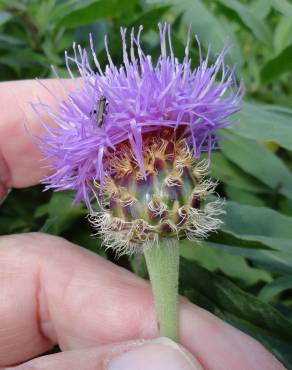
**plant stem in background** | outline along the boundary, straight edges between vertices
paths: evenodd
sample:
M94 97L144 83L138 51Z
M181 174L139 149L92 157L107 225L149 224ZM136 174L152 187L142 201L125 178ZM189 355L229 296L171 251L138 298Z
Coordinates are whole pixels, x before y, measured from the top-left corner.
M156 312L160 334L161 337L167 337L177 342L178 317L177 312L178 290L179 262L179 241L175 239L160 239L160 244L159 246L146 249L144 253L151 283L154 297Z

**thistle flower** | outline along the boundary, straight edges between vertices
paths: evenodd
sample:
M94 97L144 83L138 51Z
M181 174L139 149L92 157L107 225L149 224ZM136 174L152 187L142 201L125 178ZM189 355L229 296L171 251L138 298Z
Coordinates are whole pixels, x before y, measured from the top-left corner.
M229 48L224 48L213 63L209 62L209 50L204 60L198 39L199 65L193 69L189 55L191 38L188 32L184 59L180 62L175 56L172 48L170 26L159 24L161 53L156 63L143 50L140 43L141 26L136 36L131 29L129 51L126 39L126 29L121 29L123 60L121 67L113 64L105 37L105 43L108 65L102 70L95 53L91 36L90 43L94 66L90 65L87 52L79 46L73 45L74 57L65 54L67 70L74 81L71 65L77 66L81 79L76 80L76 89L68 94L67 100L59 102L59 108L56 112L41 102L34 110L44 109L57 124L53 129L42 122L48 133L42 139L42 149L54 172L44 180L47 189L63 190L71 189L76 191L75 203L84 200L90 212L90 220L107 247L113 248L118 254L140 251L144 252L154 292L161 334L174 339L176 335L176 304L179 254L177 241L184 238L195 240L206 237L210 231L216 230L222 224L218 217L223 211L220 199L208 203L207 196L214 193L216 184L206 176L212 150L216 147L218 139L217 130L230 124L232 115L238 111L243 89L241 85L237 86L233 70L224 64L224 58ZM209 159L202 160L201 154L205 150ZM98 209L93 205L98 201Z
M113 64L105 37L105 46L109 64L102 70L96 56L91 36L90 41L95 70L91 67L86 50L74 45L74 58L65 54L66 64L71 78L75 79L70 67L72 62L77 67L82 78L82 83L78 80L75 91L68 93L68 99L59 103L59 110L55 112L44 104L40 104L58 125L53 128L47 128L48 134L42 138L42 149L55 173L43 180L47 188L58 190L72 189L76 191L75 203L84 200L91 213L90 220L104 238L105 245L116 249L119 253L136 251L141 245L148 246L156 242L159 236L194 239L207 236L208 232L219 227L221 222L217 217L221 212L220 201L204 204L207 195L213 193L215 186L210 179L205 178L208 161L200 162L201 151L207 151L210 155L218 140L216 131L229 125L231 116L238 111L243 89L235 83L234 70L224 64L224 57L229 48L224 48L213 64L209 64L209 52L204 60L197 40L200 58L200 65L193 69L189 55L191 37L189 32L183 61L179 62L172 49L170 27L165 24L159 25L161 54L155 64L150 55L145 55L140 44L141 26L136 36L132 28L130 38L130 51L127 50L126 29L121 29L123 56L123 64L118 67ZM97 198L101 207L98 211L93 209L92 202Z

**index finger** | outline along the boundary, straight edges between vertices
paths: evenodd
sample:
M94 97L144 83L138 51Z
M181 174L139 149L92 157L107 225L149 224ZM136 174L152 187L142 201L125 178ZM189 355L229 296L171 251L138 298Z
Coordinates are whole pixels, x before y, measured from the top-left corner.
M40 100L51 106L53 108L57 108L58 102L52 97L55 95L61 99L65 97L65 91L58 80L45 80L45 84L53 94L53 96L36 80L30 80L6 82L0 83L0 189L0 198L5 189L11 187L21 188L30 186L37 183L45 176L46 172L44 165L41 161L41 154L36 144L32 139L32 135L41 136L44 130L31 106L28 102L36 102ZM49 117L46 117L46 122L53 124L54 123L49 121Z

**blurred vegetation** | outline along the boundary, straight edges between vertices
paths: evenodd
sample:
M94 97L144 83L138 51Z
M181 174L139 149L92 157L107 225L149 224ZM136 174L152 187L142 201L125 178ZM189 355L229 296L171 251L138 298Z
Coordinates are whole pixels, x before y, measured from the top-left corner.
M157 22L164 20L172 24L174 49L179 58L183 56L187 28L191 23L193 32L197 33L205 51L210 44L213 52L220 50L226 41L232 44L228 62L237 64L238 78L245 80L246 94L241 113L236 116L237 123L224 134L230 139L221 143L222 150L213 154L211 174L222 181L217 191L226 198L227 213L223 229L198 246L185 242L182 247L181 292L193 301L258 339L283 362L288 369L292 369L292 175L292 83L292 2L287 0L107 0L64 0L0 0L0 80L22 79L53 76L49 65L56 65L61 76L67 76L64 64L64 50L70 50L73 40L88 47L88 35L90 31L94 36L97 54L104 65L103 35L108 34L111 52L115 61L121 62L119 26L135 27L144 24L143 44L148 52L155 56L158 52ZM104 252L99 247L100 242L93 238L86 217L86 212L82 205L71 209L72 193L43 193L39 186L30 189L13 190L1 206L0 213L0 234L34 231L40 231L63 236L113 260L111 255ZM145 276L144 262L123 258L117 262ZM194 42L193 61L197 59L196 46Z

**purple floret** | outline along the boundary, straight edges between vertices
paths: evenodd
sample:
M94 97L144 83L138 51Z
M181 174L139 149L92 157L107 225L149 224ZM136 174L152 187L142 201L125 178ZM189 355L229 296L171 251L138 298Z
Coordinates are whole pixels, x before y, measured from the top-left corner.
M217 141L216 130L228 126L231 122L230 116L238 111L243 89L241 85L237 86L233 70L224 65L224 57L229 48L224 48L213 64L209 64L209 50L206 59L202 59L199 41L200 65L193 70L189 56L190 38L189 32L183 61L179 62L172 51L170 27L165 24L159 26L160 34L161 54L155 64L150 55L145 55L140 45L141 26L136 36L131 30L130 51L127 50L126 37L126 29L121 29L123 52L123 63L120 67L113 64L105 38L105 44L108 60L108 64L103 72L96 57L91 36L90 42L94 63L94 69L89 65L87 50L73 46L75 57L65 56L67 68L72 79L76 79L70 68L70 64L74 63L78 68L81 78L76 80L76 89L72 92L68 92L67 100L59 102L58 112L53 112L51 108L42 103L35 106L35 110L44 109L56 123L56 127L50 128L45 124L48 134L42 137L42 149L54 173L42 181L46 184L46 189L52 188L56 190L72 189L76 191L75 203L84 200L90 210L93 193L93 181L102 182L108 170L107 159L125 141L131 145L132 151L143 173L142 148L144 135L160 135L161 129L168 129L170 135L175 131L188 140L196 158L199 158L202 151L211 152ZM98 100L104 96L108 104L101 124L97 125L95 112Z

